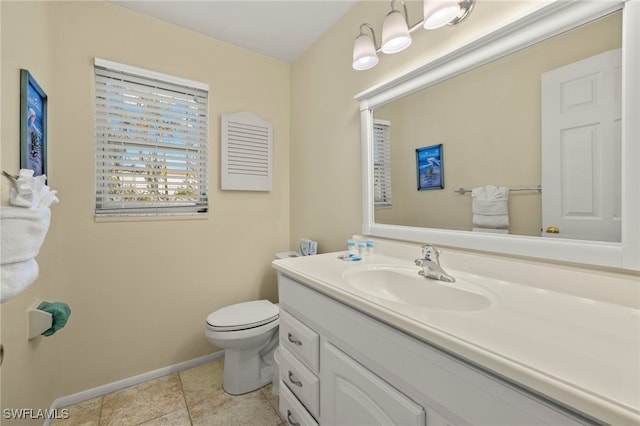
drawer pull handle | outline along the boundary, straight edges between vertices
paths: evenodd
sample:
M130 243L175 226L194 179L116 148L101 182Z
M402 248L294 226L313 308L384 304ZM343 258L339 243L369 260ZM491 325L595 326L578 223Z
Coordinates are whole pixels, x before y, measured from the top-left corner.
M302 342L296 338L289 332L288 334L288 338L289 342L290 342L296 345L301 346L302 344Z
M290 410L287 410L287 422L292 426L300 426L300 423L296 422L291 420L291 416L292 414Z
M293 374L292 371L289 371L288 377L290 382L295 385L301 387L303 386L302 382L299 381L293 378Z

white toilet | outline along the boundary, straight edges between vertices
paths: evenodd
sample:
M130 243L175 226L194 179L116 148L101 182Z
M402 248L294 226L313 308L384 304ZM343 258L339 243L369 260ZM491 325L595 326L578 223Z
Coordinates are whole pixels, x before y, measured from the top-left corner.
M248 393L268 384L273 378L274 351L278 345L279 306L267 300L257 300L231 305L218 310L209 315L206 320L205 334L209 341L218 347L225 349L225 354L223 388L227 393L235 395Z

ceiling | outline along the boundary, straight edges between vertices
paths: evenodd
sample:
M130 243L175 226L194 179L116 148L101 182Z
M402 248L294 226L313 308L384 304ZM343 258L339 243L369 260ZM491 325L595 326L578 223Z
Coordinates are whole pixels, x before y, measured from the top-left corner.
M359 0L226 0L108 0L113 3L126 8L191 30L216 39L221 40L288 63L292 62L344 15Z

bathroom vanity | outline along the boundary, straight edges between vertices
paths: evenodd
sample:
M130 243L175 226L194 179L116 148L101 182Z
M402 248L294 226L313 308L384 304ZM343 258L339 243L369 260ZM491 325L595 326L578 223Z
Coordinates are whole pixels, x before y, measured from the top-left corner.
M342 261L336 253L273 261L278 274L280 306L281 381L280 412L290 424L323 425L389 424L442 425L597 424L640 425L640 249L638 183L640 88L638 84L640 2L616 0L606 2L562 1L541 2L523 15L432 59L424 64L356 95L360 105L362 156L362 233L376 238L376 253L358 262ZM449 217L462 211L459 195L441 193L421 202L392 218L395 208L376 209L374 169L374 119L394 120L393 126L404 124L392 110L395 101L412 102L413 96L475 70L573 30L616 13L622 25L622 119L620 125L621 183L604 191L620 191L620 238L596 240L589 236L550 238L537 236L539 225L532 225L533 232L516 235L463 231L467 225L449 223ZM454 140L470 143L459 150L469 156L469 149L483 149L476 133L482 128L502 128L505 115L516 124L513 137L500 135L511 149L516 139L540 140L524 125L510 114L493 114L502 121L495 126L474 125L466 114L461 121L458 105L467 104L468 91L444 90L454 126L470 124L469 136L451 136L446 148L453 152ZM421 257L420 245L392 241L422 241L453 248L443 251L440 260L445 271L457 280L451 284L420 277L414 259ZM451 175L465 187L508 178L477 173L464 166ZM422 104L411 110L403 103L402 114L408 123L421 122L428 116ZM544 169L526 164L546 189L561 184L549 178ZM400 127L404 139L416 134L414 145L429 140L421 129ZM534 118L540 109L531 100L517 99L535 112L524 114ZM423 209L427 205L438 206L432 211L441 215L428 221ZM508 185L520 186L523 168L510 166L519 172ZM453 92L464 95L458 102L448 99ZM400 153L411 153L421 145L407 146ZM500 139L492 131L485 140ZM580 45L592 45L580 36ZM408 221L411 212L420 218ZM531 203L522 213L528 216ZM445 131L437 139L447 139Z
M340 260L337 253L273 261L278 274L280 306L280 414L291 424L311 425L372 424L447 425L467 424L508 425L639 424L640 379L638 361L640 357L640 316L637 307L626 306L567 293L567 280L578 271L559 270L554 279L542 267L489 256L450 251L442 253L443 267L457 279L455 284L421 278L413 261L420 253L419 245L376 242L393 250L365 257L360 263ZM636 279L607 275L608 283L625 287ZM562 280L561 291L553 291L554 280Z

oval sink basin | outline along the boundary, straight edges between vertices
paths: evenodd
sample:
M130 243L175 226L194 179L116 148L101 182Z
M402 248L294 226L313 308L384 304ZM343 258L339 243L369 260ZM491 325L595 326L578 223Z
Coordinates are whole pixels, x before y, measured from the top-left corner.
M491 300L483 288L463 280L458 279L455 283L448 283L431 279L418 275L419 268L396 266L388 266L372 265L346 271L343 276L345 283L357 292L364 293L373 297L400 304L404 304L431 309L444 310L480 310L488 308L491 304Z

